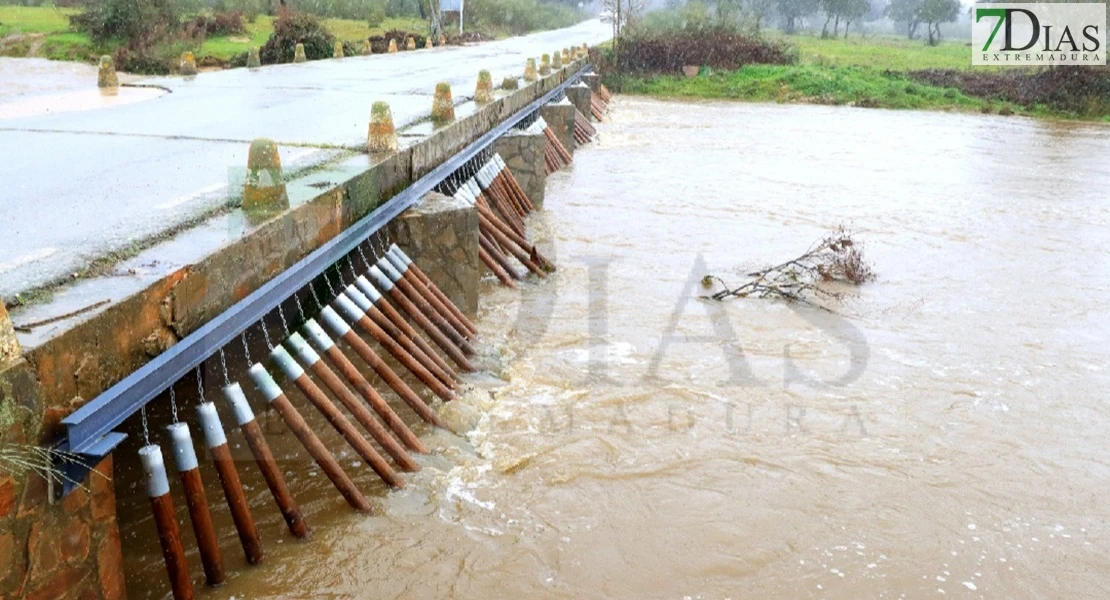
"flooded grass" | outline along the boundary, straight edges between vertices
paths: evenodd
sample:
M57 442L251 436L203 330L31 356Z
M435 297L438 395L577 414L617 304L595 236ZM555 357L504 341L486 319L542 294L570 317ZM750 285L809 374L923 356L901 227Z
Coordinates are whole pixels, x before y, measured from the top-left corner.
M903 71L929 69L970 69L970 51L965 40L945 41L932 48L919 39L910 40L905 37L883 36L861 37L851 33L848 39L823 39L814 34L785 35L777 32L768 32L767 37L783 41L797 47L799 63L804 64L872 67L881 70Z

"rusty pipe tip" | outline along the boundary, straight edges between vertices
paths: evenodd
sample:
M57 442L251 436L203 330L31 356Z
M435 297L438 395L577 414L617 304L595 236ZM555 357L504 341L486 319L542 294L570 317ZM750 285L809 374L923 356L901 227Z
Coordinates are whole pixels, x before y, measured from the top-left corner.
M172 442L173 452L175 462L178 472L186 472L198 468L199 464L193 444L189 427L187 423L180 422L176 422L165 426Z
M100 57L98 68L98 87L108 89L119 87L119 82L112 57L105 55Z
M340 41L335 41L333 48L333 58L344 58L345 54L344 53L343 43Z
M237 425L242 426L247 424L254 420L255 416L239 383L232 383L223 387L223 393L235 417Z
M206 444L209 449L218 447L227 444L227 439L218 413L215 406L212 402L203 402L196 406L197 415Z
M396 39L390 39L387 52L390 53L397 53L398 49Z
M293 62L296 63L301 63L306 62L306 58L305 49L303 43L298 43L295 47L295 54Z

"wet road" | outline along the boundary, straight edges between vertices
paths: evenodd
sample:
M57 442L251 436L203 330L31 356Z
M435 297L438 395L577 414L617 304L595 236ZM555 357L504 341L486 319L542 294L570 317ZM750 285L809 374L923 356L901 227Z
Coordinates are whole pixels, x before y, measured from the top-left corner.
M544 208L529 225L560 268L551 278L510 290L491 284L481 299L481 350L492 358L494 376L476 375L463 399L438 408L453 423L469 423L464 435L418 429L433 453L404 490L388 491L348 453L343 457L376 505L372 516L353 514L272 417L267 429L315 532L309 543L291 541L249 458L242 463L269 556L258 569L244 565L225 506L212 499L232 577L225 588L202 591L200 598L327 598L882 599L1103 599L1110 584L1109 446L1110 230L1108 127L990 116L764 104L679 104L618 97L598 143L578 151L573 167L550 178ZM837 315L757 298L713 304L697 300L705 273L738 283L747 271L796 256L838 224L851 224L879 278L855 291ZM133 456L142 435L136 432L115 459L130 599L166 597L166 574ZM201 578L194 543L185 533L195 580ZM168 422L163 398L151 424ZM309 413L307 400L294 393L289 399Z
M577 44L606 40L609 28L596 20L568 28L483 44L267 67L254 72L243 69L204 73L193 79L169 78L143 81L170 91L146 102L110 105L93 110L27 115L34 84L15 74L8 60L0 71L6 88L14 90L0 106L0 215L0 295L10 295L66 275L91 260L173 228L226 202L228 181L236 181L245 164L248 144L253 138L268 137L279 141L285 168L307 167L336 155L335 147L364 145L371 102L388 100L399 127L428 115L436 82L450 81L457 100L472 93L479 69L489 69L495 80L521 73L526 58ZM43 75L42 88L57 100L59 93L72 93L72 76L95 90L95 73L74 72L71 66L59 66L61 76L33 60L27 68ZM89 105L101 106L95 97ZM136 92L123 88L121 95Z

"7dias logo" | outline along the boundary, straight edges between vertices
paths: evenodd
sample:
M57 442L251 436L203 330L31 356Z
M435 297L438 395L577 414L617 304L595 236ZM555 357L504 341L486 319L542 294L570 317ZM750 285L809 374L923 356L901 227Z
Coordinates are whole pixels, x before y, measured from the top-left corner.
M972 65L1020 66L1025 65L1106 65L1106 3L1001 3L973 4L972 35Z

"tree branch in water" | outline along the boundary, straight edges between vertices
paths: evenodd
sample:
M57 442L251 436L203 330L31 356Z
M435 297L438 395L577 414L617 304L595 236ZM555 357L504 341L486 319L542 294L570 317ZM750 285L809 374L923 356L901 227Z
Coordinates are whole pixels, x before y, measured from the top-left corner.
M769 298L802 303L833 312L829 304L841 303L845 298L844 292L822 287L824 283L837 282L859 285L875 279L875 273L864 258L862 246L853 240L851 231L840 225L832 232L817 242L802 255L777 265L758 270L747 274L750 280L735 288L731 287L718 276L706 275L703 279L703 286L710 288L719 283L723 289L703 298L722 301L728 298L743 298L748 297Z

